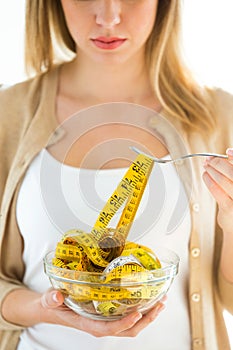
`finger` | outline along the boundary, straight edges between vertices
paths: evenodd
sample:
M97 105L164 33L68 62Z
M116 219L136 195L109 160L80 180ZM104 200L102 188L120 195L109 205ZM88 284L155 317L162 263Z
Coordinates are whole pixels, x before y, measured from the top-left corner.
M120 332L122 332L125 330L134 326L142 316L142 314L138 312L135 312L129 315L128 315L121 319L114 321L109 322L107 321L101 321L91 320L87 318L83 317L79 317L79 329L82 330L88 330L89 333L97 337L108 336L112 336L116 335Z
M167 300L167 296L165 294L159 303L153 308L152 312L148 314L146 318L139 312L135 312L121 319L116 321L106 322L101 321L101 322L96 321L87 319L83 317L79 319L79 329L85 329L89 328L89 332L93 335L98 337L103 336L129 336L130 330L135 327L136 324L143 318L145 318L141 327L138 327L138 331L144 328L148 323L150 316L152 317L151 322L158 314L162 309L165 305L163 303Z
M229 148L226 150L226 154L227 154L230 161L233 161L233 148Z
M165 294L159 301L159 302L163 303L167 301L167 295Z
M145 314L143 316L133 327L122 332L120 332L116 335L123 337L127 336L134 337L138 334L152 322L156 319L162 310L164 310L165 306L165 304L161 302L158 302L154 308Z
M167 295L164 295L158 303L153 308L153 309L143 316L140 313L140 316L137 320L137 317L134 318L134 315L132 314L123 319L126 321L125 325L125 329L119 329L116 333L116 335L121 336L126 336L130 334L132 337L132 333L136 334L141 330L146 327L149 323L153 321L164 308L165 307L164 303L167 299ZM130 318L131 317L133 317L132 322L133 320L132 324ZM129 321L127 319L129 316ZM133 333L132 329L134 329Z
M225 210L225 211L229 211L232 210L233 202L231 198L228 195L214 180L207 172L204 172L202 177L206 185L213 196L221 208Z
M233 164L231 160L229 158L228 160L220 158L214 157L210 157L212 158L207 158L205 163L204 164L204 168L209 167L211 167L216 170L220 173L222 174L230 180L233 181Z
M41 304L44 308L55 308L63 304L64 300L64 297L61 292L60 292L56 290L51 290L51 289L47 291L42 295L40 300Z
M215 185L214 184L215 182L217 186L218 184L221 188L226 194L228 196L232 199L233 199L233 181L232 181L227 177L221 173L211 166L207 165L208 166L204 166L206 172L213 181L214 179L214 182L211 187ZM208 182L208 179L207 180Z

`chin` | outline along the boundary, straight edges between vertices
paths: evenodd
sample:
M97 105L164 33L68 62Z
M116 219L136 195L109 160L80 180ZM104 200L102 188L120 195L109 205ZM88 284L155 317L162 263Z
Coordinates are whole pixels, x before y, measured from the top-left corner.
M113 52L106 52L106 53L98 55L96 55L93 57L93 61L98 64L103 64L107 66L109 66L108 65L112 67L114 65L124 64L130 61L130 57L123 55L118 54Z

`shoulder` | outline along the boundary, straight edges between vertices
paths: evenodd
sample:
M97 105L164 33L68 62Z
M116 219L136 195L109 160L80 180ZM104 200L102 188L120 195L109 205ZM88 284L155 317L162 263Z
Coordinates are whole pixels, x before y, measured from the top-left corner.
M233 104L233 94L221 88L213 88L212 91L214 95L219 102L222 101L227 101Z
M20 114L24 115L23 111L30 105L32 100L36 100L39 91L35 89L39 82L40 78L37 77L5 88L0 90L0 119L1 123L11 118L11 120L19 118Z
M223 146L220 152L225 151L227 147L232 147L233 143L233 96L231 93L219 88L215 88L217 89L213 89L212 93L214 110L216 119L216 123L215 144Z
M55 67L54 69L48 72L42 74L35 77L6 88L0 89L0 125L12 125L12 123L21 125L30 122L35 114L37 108L40 103L42 96L46 95L46 91L48 92L50 88L50 82L55 79L53 77L57 75L58 67Z
M226 120L230 118L231 122L233 121L233 94L232 94L229 92L220 88L214 88L216 89L212 89L212 92L213 102L216 109L217 118L222 118Z
M0 147L16 149L20 139L22 139L24 134L32 120L36 110L36 106L38 102L39 96L39 82L40 78L36 77L27 81L16 84L16 85L1 89L0 92ZM37 85L38 89L35 89Z
M35 77L16 84L9 86L4 87L3 85L1 89L0 90L0 96L1 102L4 102L4 100L15 99L13 100L23 97L21 96L26 96L30 94L32 92L33 86L38 86L38 84L41 79L42 75L40 75Z
M54 76L56 79L57 70L53 70L45 73L28 80L0 90L0 149L3 147L10 147L15 150L16 149L26 133L40 108L40 105L45 103L50 97L49 92L54 81Z

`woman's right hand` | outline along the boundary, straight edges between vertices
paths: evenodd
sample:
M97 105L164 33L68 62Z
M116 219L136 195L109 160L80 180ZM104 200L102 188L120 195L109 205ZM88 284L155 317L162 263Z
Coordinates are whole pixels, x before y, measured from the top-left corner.
M62 293L56 290L50 289L43 294L39 299L39 301L41 308L41 313L40 317L42 322L62 325L75 328L88 333L96 337L112 336L125 337L134 337L152 322L164 308L165 297L159 302L148 312L144 315L138 312L135 312L119 320L108 322L110 321L99 321L90 319L77 314L63 304L64 300L64 297Z

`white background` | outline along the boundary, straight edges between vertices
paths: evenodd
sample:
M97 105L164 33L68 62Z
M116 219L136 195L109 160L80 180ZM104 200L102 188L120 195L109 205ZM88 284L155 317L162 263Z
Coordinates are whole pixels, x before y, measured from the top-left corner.
M233 23L232 19L233 9L233 0L184 0L184 9L183 30L185 57L188 63L196 74L197 78L200 82L213 86L217 86L233 93L233 47L232 43ZM12 84L25 79L23 68L23 44L24 22L24 0L0 0L0 82L7 85ZM233 318L226 313L225 315L233 349Z

